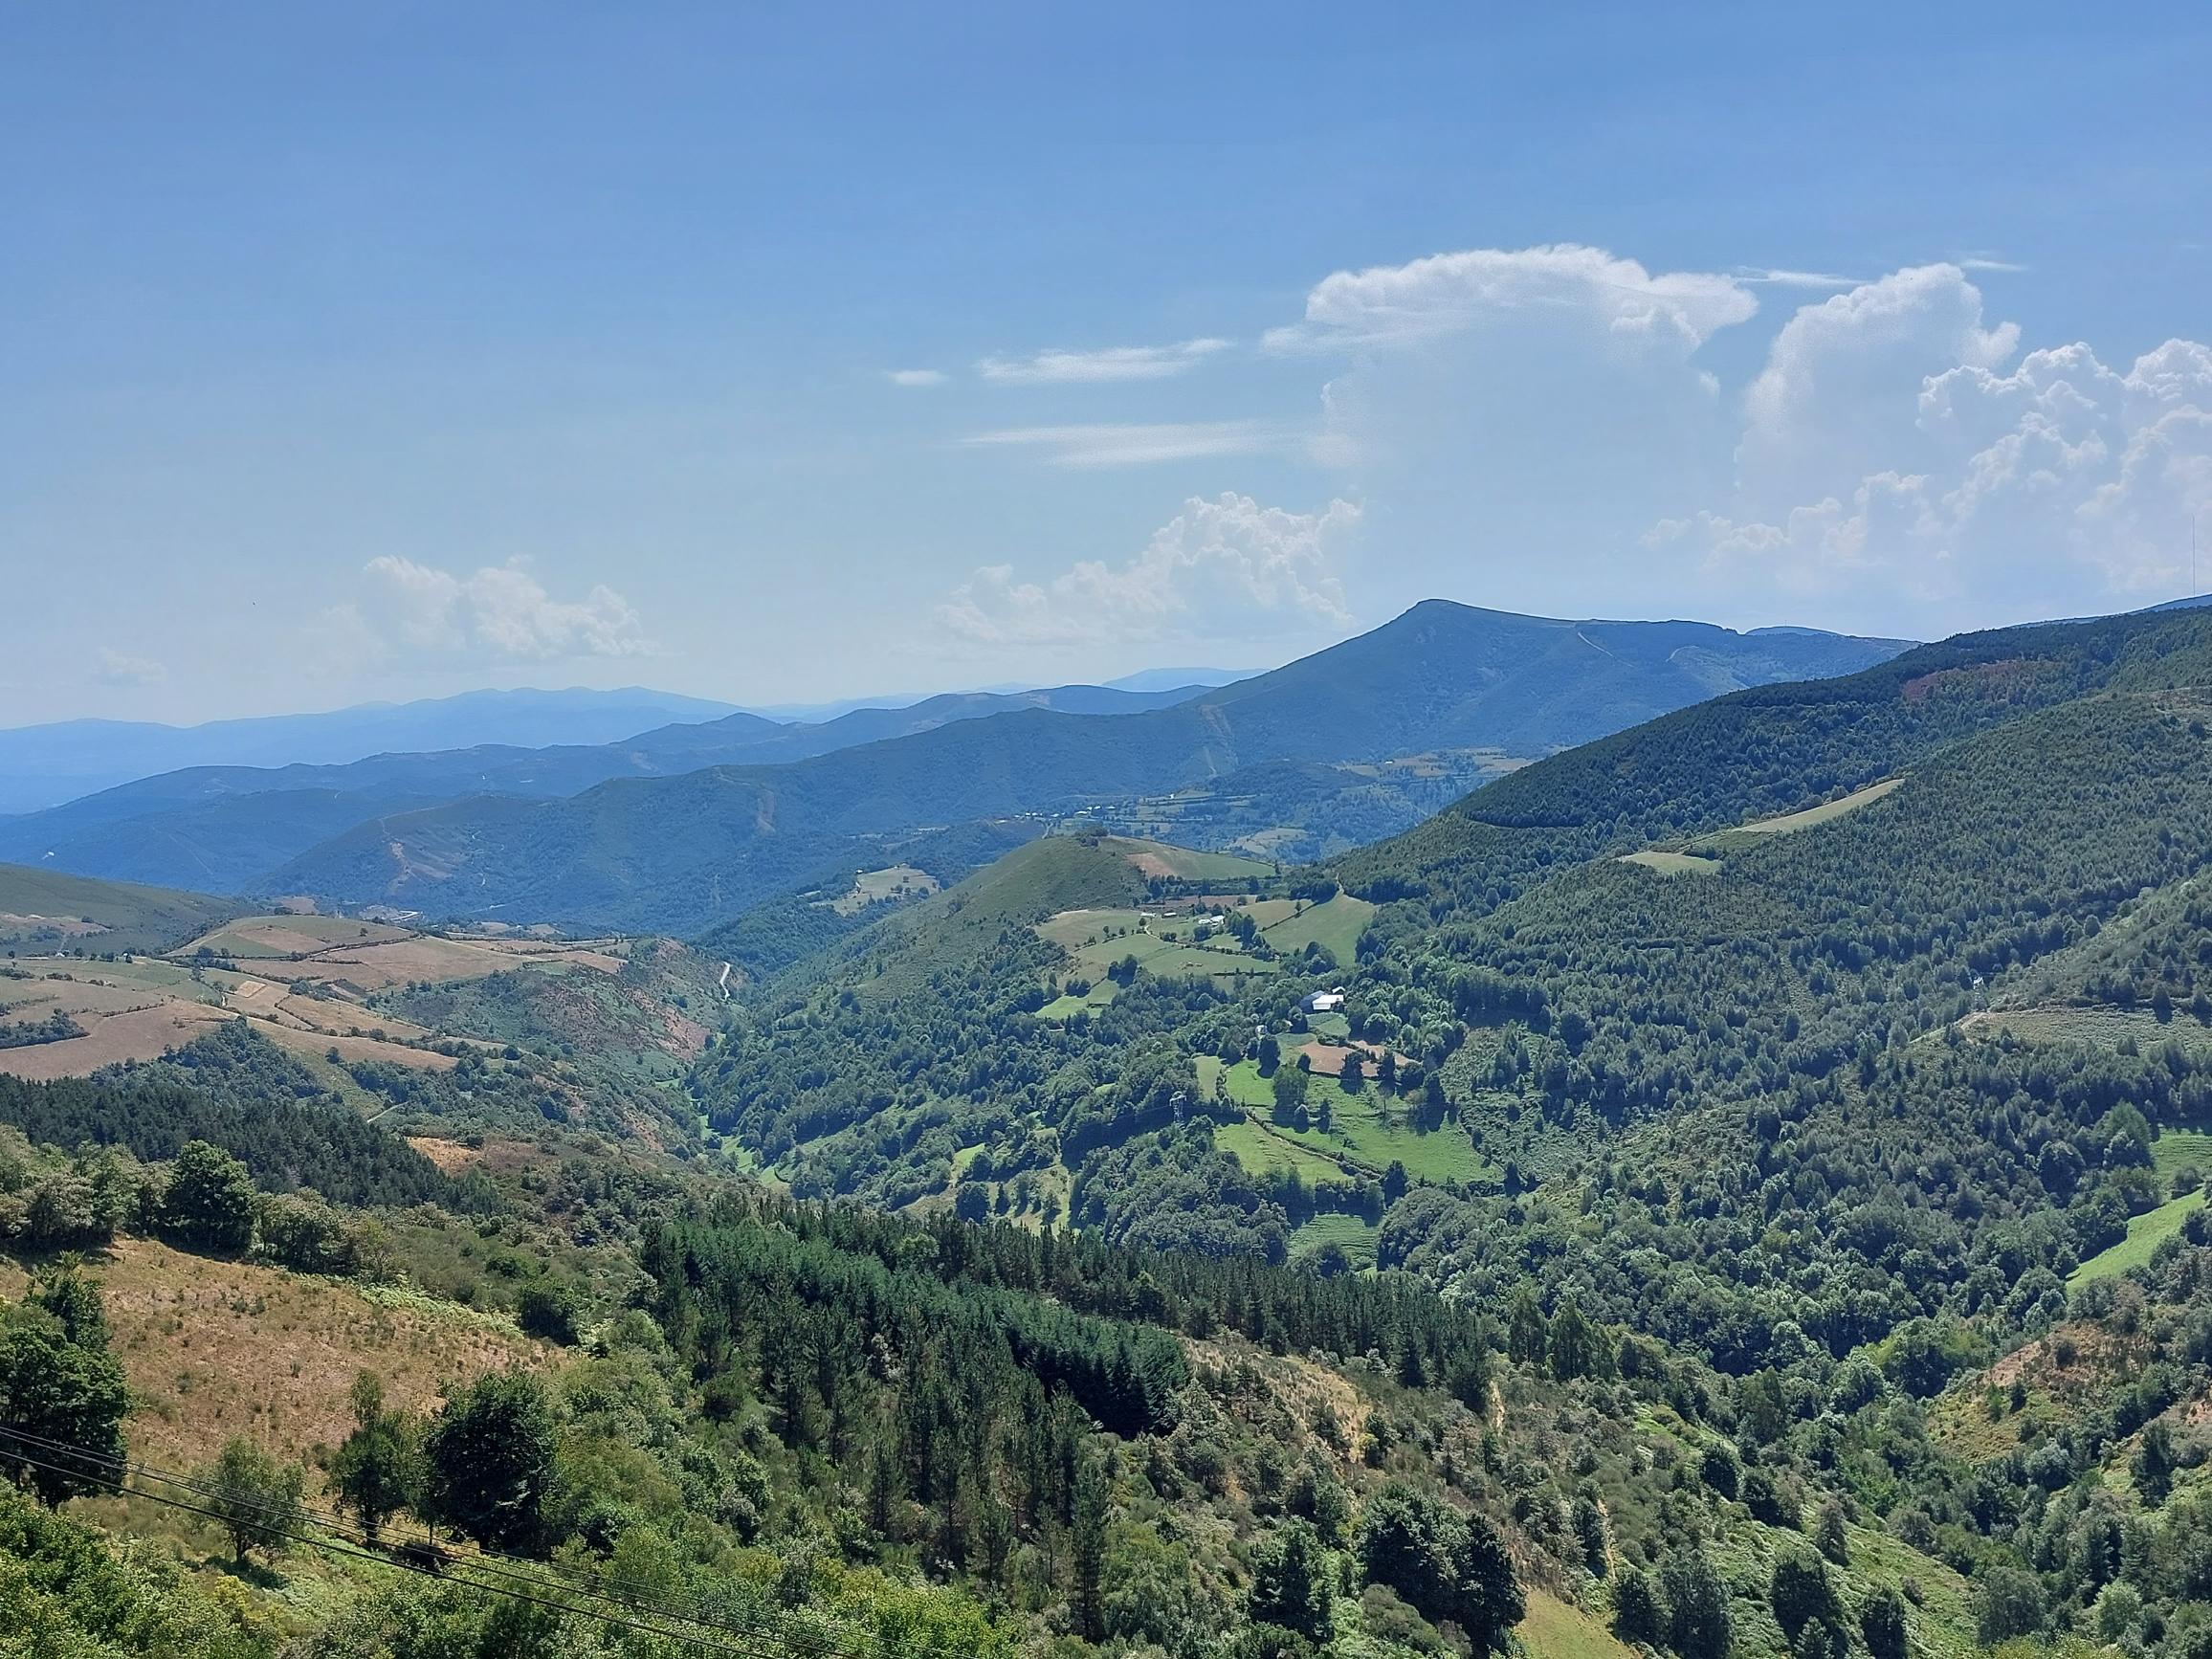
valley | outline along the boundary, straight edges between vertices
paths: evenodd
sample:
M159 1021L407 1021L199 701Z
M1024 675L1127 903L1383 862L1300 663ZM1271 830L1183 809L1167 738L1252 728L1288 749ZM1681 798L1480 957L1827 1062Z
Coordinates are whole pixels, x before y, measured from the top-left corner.
M1835 678L1749 688L1495 772L1421 824L1307 863L1244 838L1161 839L1173 817L1063 808L880 836L838 863L763 852L817 785L708 773L680 791L727 861L664 873L677 896L718 876L733 915L659 933L507 903L494 921L389 902L251 901L1 868L0 1034L0 1360L58 1340L125 1381L114 1430L146 1467L198 1479L243 1443L300 1482L298 1545L164 1506L160 1481L79 1479L58 1515L0 1504L17 1558L93 1560L109 1532L160 1541L173 1566L136 1593L258 1655L256 1583L345 1604L385 1631L431 1615L497 1648L505 1590L530 1586L576 1632L651 1591L641 1652L728 1639L852 1652L1527 1654L1533 1659L1959 1656L2022 1639L2088 1647L2196 1626L2193 1542L2211 1505L2212 1021L2204 894L2212 834L2212 622L2158 613L1948 640ZM334 1547L366 1524L362 1469L385 1446L421 1448L378 1523L453 1551L442 1580L409 1585ZM436 1460L464 1426L518 1464L515 1508L476 1509L468 1467ZM990 715L932 727L911 766L971 765ZM695 898L637 896L622 915L697 918ZM562 857L528 842L508 890Z

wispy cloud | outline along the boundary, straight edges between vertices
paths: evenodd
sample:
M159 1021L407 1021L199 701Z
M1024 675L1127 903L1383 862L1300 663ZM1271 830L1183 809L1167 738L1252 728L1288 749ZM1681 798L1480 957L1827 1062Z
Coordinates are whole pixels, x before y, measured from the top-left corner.
M159 660L119 653L109 648L100 651L95 677L101 683L113 687L142 687L158 683L166 677L166 667Z
M2007 274L2020 274L2028 270L2027 265L1986 255L1971 255L1958 258L1955 262L1959 269L1970 272Z
M1048 349L1025 358L989 357L978 363L977 371L984 380L1004 384L1061 384L1140 381L1171 378L1187 372L1210 357L1229 349L1230 342L1215 338L1199 338L1168 345L1114 347L1093 350Z
M1052 465L1074 467L1109 467L1149 464L1174 460L1257 453L1289 446L1294 435L1275 423L1249 420L1223 421L1152 424L1090 424L1015 428L974 434L962 440L968 446L1034 448Z
M885 377L894 385L901 387L918 388L933 387L945 384L950 377L944 372L934 368L918 367L885 370Z
M1835 274L1786 269L1738 267L1734 274L1737 280L1752 284L1810 289L1849 289L1860 285L1863 279Z

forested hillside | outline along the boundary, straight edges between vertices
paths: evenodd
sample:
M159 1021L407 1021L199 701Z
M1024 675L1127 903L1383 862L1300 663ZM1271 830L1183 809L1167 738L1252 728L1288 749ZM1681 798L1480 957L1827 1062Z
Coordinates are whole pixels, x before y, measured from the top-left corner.
M940 889L925 862L852 865L686 948L631 940L619 974L499 974L373 993L454 1051L444 1071L296 1062L228 1028L158 1063L1 1095L0 1222L28 1272L0 1340L0 1459L47 1498L99 1487L115 1467L35 1454L119 1429L126 1443L188 1447L217 1519L162 1507L152 1475L53 1515L11 1509L19 1604L53 1630L93 1627L57 1582L87 1574L162 1636L107 1635L119 1650L369 1655L686 1651L686 1644L874 1654L1472 1655L1937 1659L2013 1642L2202 1659L2212 1627L2203 1544L2212 1499L2212 618L2175 613L1969 636L1833 682L1744 691L1519 769L1410 834L1315 870L1065 826ZM331 1336L284 1288L309 1272L331 1294L428 1320L409 1340L453 1355L435 1390L395 1367L316 1443L283 1426L332 1408L282 1391L326 1375ZM176 1400L195 1260L246 1275L220 1305L287 1309L254 1337L263 1402L242 1431ZM43 1364L75 1376L65 1434L32 1383ZM89 1250L118 1287L103 1304L58 1246ZM95 1529L112 1523L168 1541L120 1558Z
M1362 838L1405 827L1434 809L1434 775L1470 783L1527 758L1732 687L1803 674L1839 673L1891 655L1898 644L1789 630L1743 636L1700 624L1564 623L1429 601L1378 630L1279 670L1139 714L1087 715L1034 708L962 720L780 765L732 764L661 780L610 783L565 801L472 800L365 824L268 874L264 888L398 903L435 914L479 915L513 909L583 926L620 925L684 931L738 915L763 897L917 827L1108 807L1203 787L1205 807L1176 815L1213 845L1243 846L1280 830L1301 845L1345 846L1320 824L1340 803ZM1417 755L1427 762L1397 776L1365 763ZM1320 763L1305 771L1264 768L1283 761Z

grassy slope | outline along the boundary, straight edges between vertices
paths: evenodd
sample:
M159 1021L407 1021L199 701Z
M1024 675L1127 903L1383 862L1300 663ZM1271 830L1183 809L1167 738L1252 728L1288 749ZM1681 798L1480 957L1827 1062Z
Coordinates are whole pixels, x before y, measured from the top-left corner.
M1300 1152L1330 1162L1330 1178L1338 1179L1345 1173L1381 1175L1392 1161L1403 1162L1414 1181L1435 1183L1480 1179L1492 1171L1466 1133L1454 1122L1426 1133L1409 1125L1403 1103L1386 1104L1373 1083L1349 1095L1335 1079L1314 1074L1307 1083L1309 1111L1327 1101L1333 1117L1331 1130L1287 1128L1266 1120L1273 1100L1272 1081L1261 1076L1256 1061L1245 1060L1227 1070L1226 1096L1252 1112L1249 1123L1217 1130L1216 1142L1250 1168L1296 1166L1312 1180L1311 1166L1300 1164ZM1202 1071L1201 1087L1210 1086L1210 1077Z
M232 901L207 895L96 879L17 865L0 865L0 949L45 952L60 949L158 951L170 948L219 922L239 914L244 907ZM94 924L98 932L59 934L26 918L51 918Z
M1342 964L1353 962L1359 938L1377 909L1369 902L1341 892L1322 903L1306 907L1303 913L1279 921L1264 930L1268 941L1281 954L1302 950L1308 942L1317 942Z
M511 1323L417 1294L384 1291L185 1253L151 1240L123 1238L87 1267L104 1285L113 1348L124 1365L138 1405L125 1428L134 1453L164 1467L190 1467L209 1461L231 1435L245 1434L284 1456L305 1459L319 1447L335 1447L352 1427L347 1390L359 1369L376 1371L395 1407L431 1407L450 1382L516 1364L542 1365L554 1351L520 1336ZM19 1297L27 1277L21 1263L0 1256L0 1295Z

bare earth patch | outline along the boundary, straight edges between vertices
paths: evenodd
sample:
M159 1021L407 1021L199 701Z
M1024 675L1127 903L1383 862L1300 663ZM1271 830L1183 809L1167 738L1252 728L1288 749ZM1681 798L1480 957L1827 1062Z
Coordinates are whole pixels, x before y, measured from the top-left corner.
M429 1136L405 1137L407 1143L449 1176L456 1176L484 1161L484 1152L479 1148L473 1148L453 1140Z
M223 1010L191 1002L165 1001L156 1005L97 1018L97 1023L79 1015L79 1023L89 1027L84 1036L27 1048L0 1050L0 1072L34 1082L87 1074L105 1066L127 1060L152 1060L203 1033L207 1028L232 1017Z

